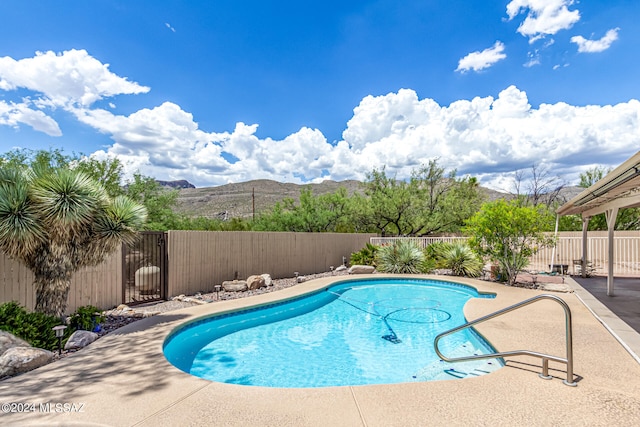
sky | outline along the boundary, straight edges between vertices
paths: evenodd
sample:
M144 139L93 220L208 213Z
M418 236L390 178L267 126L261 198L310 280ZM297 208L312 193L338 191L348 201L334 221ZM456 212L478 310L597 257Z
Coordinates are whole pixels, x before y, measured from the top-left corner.
M375 167L403 180L432 159L461 176L476 176L484 186L509 191L513 186L513 171L538 167L574 185L580 173L595 166L615 167L640 149L640 25L640 2L636 0L376 0L328 0L316 1L268 0L138 0L64 1L0 0L0 154L18 148L37 150L56 149L103 159L114 155L123 162L127 177L136 172L164 180L186 179L198 187L267 178L283 182L307 183L327 180L364 179Z

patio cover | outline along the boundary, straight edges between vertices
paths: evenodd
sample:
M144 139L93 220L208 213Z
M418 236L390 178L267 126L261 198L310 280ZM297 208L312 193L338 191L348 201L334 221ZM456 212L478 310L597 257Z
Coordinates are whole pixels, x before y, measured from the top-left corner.
M619 209L634 207L640 206L640 151L634 155L597 182L560 207L557 211L558 216L571 215L581 215L583 225L581 270L584 278L586 274L587 246L587 229L589 220L592 216L602 213L606 214L608 230L608 268L607 295L613 296L614 292L613 275L614 247L613 241L614 237L614 227Z

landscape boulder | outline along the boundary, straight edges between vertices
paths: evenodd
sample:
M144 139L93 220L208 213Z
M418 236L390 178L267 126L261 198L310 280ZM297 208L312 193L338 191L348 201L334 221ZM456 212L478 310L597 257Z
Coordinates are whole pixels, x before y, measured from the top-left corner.
M348 269L347 268L345 265L341 265L337 267L336 267L334 271L337 272L343 271Z
M0 355L4 354L8 349L15 347L30 347L30 344L18 337L6 331L0 330Z
M253 275L248 277L246 281L248 290L255 290L265 286L265 280L262 276L258 275Z
M376 269L372 266L362 265L352 265L348 270L349 275L350 274L372 274L375 270Z
M0 377L11 376L33 370L50 362L53 358L53 353L47 350L31 347L13 347L8 349L5 353L0 356Z
M264 278L265 282L265 286L271 286L273 285L272 278L270 275L271 274L262 274L261 276Z
M70 337L64 347L65 350L73 350L83 348L95 341L98 337L98 334L89 331L81 330L76 330Z
M222 288L227 292L239 292L246 291L247 289L247 282L245 281L234 280L232 281L224 281L222 284Z

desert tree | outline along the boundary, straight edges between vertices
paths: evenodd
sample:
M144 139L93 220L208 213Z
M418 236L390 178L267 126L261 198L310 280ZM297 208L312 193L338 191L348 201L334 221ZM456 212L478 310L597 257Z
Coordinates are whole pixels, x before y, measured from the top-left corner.
M546 232L550 231L550 211L541 205L535 206L522 204L521 200L516 199L511 201L499 200L484 204L480 210L467 221L465 232L471 237L468 244L481 255L488 257L490 261L498 264L505 275L507 283L512 285L516 282L517 276L528 264L528 259L540 249L553 244L554 238Z
M528 169L519 169L514 172L513 193L517 198L528 204L535 206L542 204L550 209L558 204L566 202L562 197L562 191L566 186L566 182L559 176L553 174L550 167L535 163Z
M63 315L66 308L71 279L74 273L85 266L96 265L100 263L123 243L132 243L146 218L146 208L124 196L110 197L100 184L83 172L65 167L54 167L44 164L34 164L31 168L5 164L0 169L0 250L23 263L33 272L36 291L36 311L57 316Z
M357 222L368 223L370 229L387 234L423 236L439 232L456 232L464 225L464 221L479 209L483 199L476 179L472 177L457 178L455 169L448 172L437 164L439 160L435 159L413 170L409 180L400 180L393 176L387 176L385 169L378 170L374 169L368 176L363 186L363 191L367 205L357 211L361 217Z

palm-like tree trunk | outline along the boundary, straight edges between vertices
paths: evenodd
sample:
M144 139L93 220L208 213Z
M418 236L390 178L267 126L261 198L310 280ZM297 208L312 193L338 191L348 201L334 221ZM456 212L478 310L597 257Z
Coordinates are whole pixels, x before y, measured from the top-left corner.
M66 308L67 299L70 289L70 280L66 278L49 279L40 277L35 279L34 283L36 288L36 300L35 311L41 312L56 317L62 317Z

